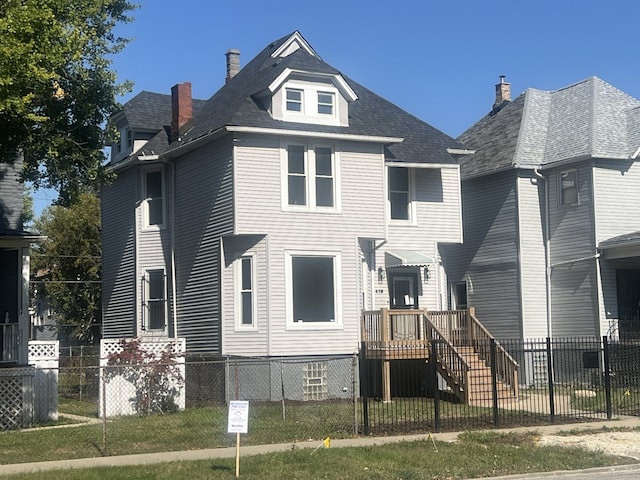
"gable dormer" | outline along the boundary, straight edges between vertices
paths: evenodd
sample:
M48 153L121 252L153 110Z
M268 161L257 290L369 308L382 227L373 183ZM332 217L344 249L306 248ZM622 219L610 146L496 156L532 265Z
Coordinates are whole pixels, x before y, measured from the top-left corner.
M339 126L348 127L348 113L349 103L357 100L357 96L341 74L337 73L318 72L289 68L285 68L279 76L268 86L269 110L273 118L277 120L313 124ZM299 33L295 32L276 49L270 56L277 62L300 50L309 55L320 59L317 54Z
M268 87L271 94L271 104L270 113L274 119L293 122L347 127L349 103L357 100L357 96L341 75L309 72L289 69L285 69L279 77Z

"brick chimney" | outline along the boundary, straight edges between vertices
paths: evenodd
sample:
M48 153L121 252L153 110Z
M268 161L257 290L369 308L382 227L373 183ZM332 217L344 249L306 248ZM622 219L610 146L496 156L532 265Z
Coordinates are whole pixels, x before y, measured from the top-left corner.
M226 82L228 82L239 72L240 68L240 51L235 49L231 49L226 52L226 65L227 71L226 78Z
M496 89L496 96L491 113L494 114L503 108L507 103L511 101L510 83L505 83L505 75L499 75L499 83L495 85Z
M171 139L169 140L172 142L178 139L180 135L180 128L192 118L192 99L191 82L185 82L183 83L174 85L171 89L172 103Z

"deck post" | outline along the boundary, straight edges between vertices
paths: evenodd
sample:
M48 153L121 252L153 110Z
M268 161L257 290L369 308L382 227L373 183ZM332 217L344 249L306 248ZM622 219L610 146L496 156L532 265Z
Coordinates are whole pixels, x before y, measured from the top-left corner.
M382 367L382 386L383 402L386 403L391 402L390 373L390 360L384 359ZM387 351L390 338L390 333L391 329L390 322L389 310L382 308L381 313L382 340L384 350Z
M467 338L469 345L474 347L474 351L478 352L475 343L475 325L470 318L475 317L475 307L471 306L467 308L466 328L467 334Z

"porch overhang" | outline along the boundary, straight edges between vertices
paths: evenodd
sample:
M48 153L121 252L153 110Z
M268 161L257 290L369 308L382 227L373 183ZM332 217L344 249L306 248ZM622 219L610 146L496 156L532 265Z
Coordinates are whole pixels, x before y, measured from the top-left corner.
M603 258L609 260L636 257L640 257L640 231L630 233L610 238L599 243L598 247L602 254Z
M407 266L420 267L424 267L434 263L436 261L431 257L422 252L415 250L398 250L396 251L389 251L385 253L385 267L390 268Z

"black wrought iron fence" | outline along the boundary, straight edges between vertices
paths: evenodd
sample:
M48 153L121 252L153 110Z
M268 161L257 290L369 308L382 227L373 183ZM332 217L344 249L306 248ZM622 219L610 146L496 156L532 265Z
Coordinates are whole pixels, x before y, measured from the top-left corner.
M611 342L605 338L567 338L532 340L502 340L498 343L518 362L518 388L513 389L500 374L497 341L491 340L481 347L482 355L468 349L460 352L468 366L466 376L455 385L456 379L447 375L445 360L439 357L437 341L432 341L429 346L389 345L386 354L377 349L374 355L368 355L367 346L363 344L360 359L362 422L361 430L365 434L376 434L485 428L605 419L621 415L637 415L640 411L640 342Z

